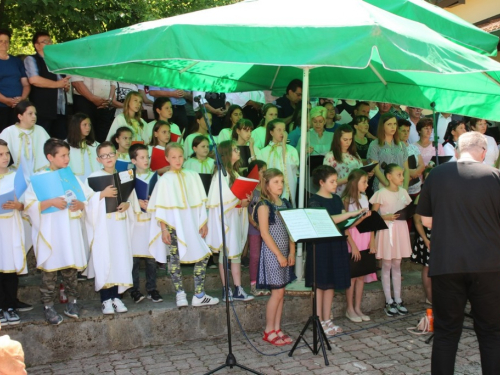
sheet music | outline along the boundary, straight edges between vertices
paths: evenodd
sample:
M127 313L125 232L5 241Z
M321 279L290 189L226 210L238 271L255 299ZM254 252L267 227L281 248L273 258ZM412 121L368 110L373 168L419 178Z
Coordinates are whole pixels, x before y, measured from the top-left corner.
M282 217L289 233L294 242L305 239L309 239L342 236L336 227L326 209L293 209L289 210L278 211Z
M316 233L317 237L329 237L342 236L342 235L332 221L330 216L326 210L308 209L304 209L304 210Z

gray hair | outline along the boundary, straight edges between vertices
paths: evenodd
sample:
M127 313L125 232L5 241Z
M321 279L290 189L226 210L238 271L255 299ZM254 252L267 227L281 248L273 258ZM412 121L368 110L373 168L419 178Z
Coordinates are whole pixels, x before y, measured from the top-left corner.
M326 120L327 113L327 109L325 107L321 106L316 106L311 109L309 114L309 118L312 122L312 119L316 117L321 116Z
M458 141L458 149L459 153L468 152L480 152L487 149L487 145L488 146L486 137L482 134L476 131L473 131L462 134L459 138Z

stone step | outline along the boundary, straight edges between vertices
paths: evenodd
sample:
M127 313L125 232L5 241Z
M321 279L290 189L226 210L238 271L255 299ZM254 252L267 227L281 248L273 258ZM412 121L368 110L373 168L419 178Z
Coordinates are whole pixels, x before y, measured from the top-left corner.
M83 307L81 318L76 320L63 315L64 305L56 303L56 310L64 316L64 321L58 326L51 326L45 322L42 305L37 304L32 311L19 313L22 320L20 324L13 326L2 326L2 332L21 342L25 351L26 363L31 366L106 353L116 350L123 350L182 341L199 340L223 336L227 333L225 303L208 307L176 307L173 293L163 293L164 302L153 303L147 299L136 305L127 295L123 300L129 310L127 313L103 316L97 299L79 300ZM234 310L242 326L245 331L261 331L265 325L265 310L268 297L259 297L249 303L234 302ZM284 324L305 324L311 313L311 303L310 292L286 292L283 319ZM425 308L419 270L404 273L403 290L403 297L406 304L420 304L422 310ZM362 307L365 312L383 309L385 301L380 282L366 284ZM332 312L335 319L345 317L345 294L338 291L335 295ZM231 319L233 334L241 334L236 322L235 314L231 308ZM207 291L208 294L220 298L220 287ZM370 326L368 322L360 324L360 328ZM188 301L192 299L192 294L188 292Z

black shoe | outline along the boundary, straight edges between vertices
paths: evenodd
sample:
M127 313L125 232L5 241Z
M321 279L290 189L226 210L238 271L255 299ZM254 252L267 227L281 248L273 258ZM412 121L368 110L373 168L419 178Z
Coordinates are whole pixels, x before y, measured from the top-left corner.
M18 300L17 299L16 306L16 310L22 312L24 312L29 311L33 309L33 306L29 304L27 304Z
M161 296L157 290L153 290L149 292L147 298L151 300L151 301L155 303L162 302L163 300Z
M134 301L136 303L140 303L145 297L140 291L136 290L130 293L131 297Z

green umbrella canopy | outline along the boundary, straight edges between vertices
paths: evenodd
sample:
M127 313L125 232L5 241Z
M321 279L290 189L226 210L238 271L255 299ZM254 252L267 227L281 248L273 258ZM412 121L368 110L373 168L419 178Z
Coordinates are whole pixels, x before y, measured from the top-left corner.
M382 101L430 108L430 102L436 102L436 110L500 120L500 111L495 102L500 94L496 72L485 76L484 71L500 71L500 64L486 57L451 42L422 24L394 15L360 0L310 0L306 3L286 0L254 0L140 24L45 48L45 60L53 72L87 76L141 84L216 92L228 92L270 89L281 95L291 79L301 77L303 67L310 67L310 95Z
M422 0L364 0L367 2L380 8L399 16L425 24L432 29L452 41L482 54L493 56L497 56L497 46L499 41L498 37L482 30L459 17L439 7Z

